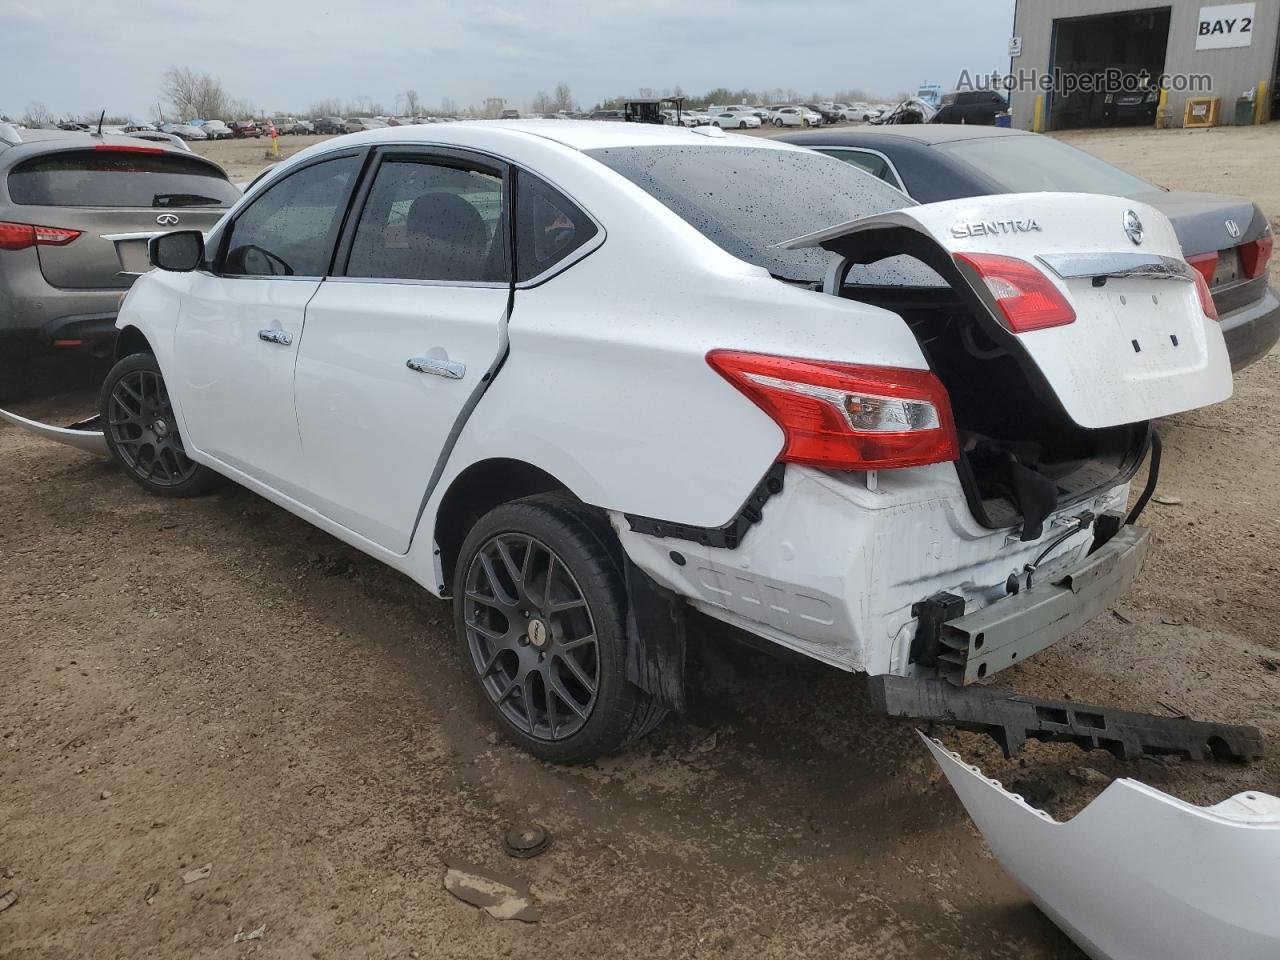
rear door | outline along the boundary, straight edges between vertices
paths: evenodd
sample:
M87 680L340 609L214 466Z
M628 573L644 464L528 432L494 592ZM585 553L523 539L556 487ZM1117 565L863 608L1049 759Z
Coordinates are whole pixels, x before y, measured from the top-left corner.
M839 225L787 243L788 247L821 246L858 262L906 252L929 264L971 300L999 343L1029 359L1074 422L1089 429L1149 420L1220 401L1232 395L1231 373L1221 328L1202 309L1195 271L1185 261L1171 223L1158 210L1129 199L1097 195L1040 193L987 196L916 206ZM1021 332L1011 330L1006 310L1024 291L1016 280L984 278L964 256L993 255L1014 260L1028 268L1026 290L1045 283L1070 305L1071 320Z
M305 309L330 267L339 229L363 158L363 151L354 150L309 163L269 185L224 228L212 270L194 273L181 307L174 345L174 377L182 406L187 441L199 450L295 499L305 469L293 403L293 371L302 336Z
M7 176L7 190L13 206L11 220L80 233L67 242L37 244L40 269L49 285L66 289L126 289L134 277L122 274L113 243L102 235L139 231L211 228L241 195L220 169L209 161L162 147L104 142L82 148L54 150L17 162Z
M391 551L407 552L428 485L471 398L478 396L505 347L505 324L512 291L507 167L499 161L458 151L396 147L381 151L351 216L333 277L325 281L307 307L305 329L297 359L295 401L306 465L305 502L335 522Z

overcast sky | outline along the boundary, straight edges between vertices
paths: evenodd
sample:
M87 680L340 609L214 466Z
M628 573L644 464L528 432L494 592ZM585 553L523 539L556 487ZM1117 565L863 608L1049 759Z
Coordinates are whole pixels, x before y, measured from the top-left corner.
M302 111L318 99L370 97L394 110L396 96L413 87L428 107L449 98L462 107L497 96L519 107L563 79L584 108L607 96L680 86L689 94L716 88L794 89L804 94L859 88L885 97L928 80L950 87L960 72L1006 67L1014 0L982 0L964 5L938 0L890 4L868 0L774 0L646 0L631 2L389 0L362 4L332 0L0 0L0 112L19 116L36 100L57 114L106 111L148 118L158 97L161 75L169 66L186 66L218 76L230 96L246 98L263 111Z

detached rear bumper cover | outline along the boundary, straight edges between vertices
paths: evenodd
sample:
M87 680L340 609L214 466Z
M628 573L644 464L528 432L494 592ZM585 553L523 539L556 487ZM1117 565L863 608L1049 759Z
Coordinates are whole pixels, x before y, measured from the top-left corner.
M921 736L1004 869L1023 887L1038 906L1093 960L1202 960L1213 956L1237 960L1273 960L1280 955L1280 912L1275 907L1275 892L1280 881L1280 798L1257 792L1242 793L1211 807L1197 807L1130 779L1117 780L1075 818L1063 823L1034 808L936 742Z
M64 428L42 423L25 418L11 412L0 409L0 418L13 424L35 435L103 457L110 456L99 417L95 417L76 423Z

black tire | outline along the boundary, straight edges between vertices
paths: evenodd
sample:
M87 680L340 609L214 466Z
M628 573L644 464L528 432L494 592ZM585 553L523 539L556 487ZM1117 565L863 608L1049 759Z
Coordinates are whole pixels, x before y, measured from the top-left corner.
M775 118L773 122L776 127L783 127L785 122L780 118Z
M657 725L667 712L625 677L626 593L620 566L620 552L611 532L566 495L553 494L533 497L499 506L478 520L462 545L454 576L454 616L465 663L504 737L540 759L563 764L582 763L616 752Z
M204 495L222 482L220 476L209 468L193 461L186 455L159 365L151 353L137 353L121 359L108 374L99 397L99 408L109 451L131 479L149 493L162 497L183 498Z
M26 365L17 359L0 359L0 405L17 402L25 398L28 391L28 377Z

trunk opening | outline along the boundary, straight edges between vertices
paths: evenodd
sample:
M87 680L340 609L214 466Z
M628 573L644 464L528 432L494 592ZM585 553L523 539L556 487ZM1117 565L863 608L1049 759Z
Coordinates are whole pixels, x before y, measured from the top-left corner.
M1041 537L1044 519L1057 510L1129 479L1141 461L1149 431L1148 421L1090 430L1074 423L1057 403L1048 401L1031 383L1020 360L1007 347L992 340L966 302L948 287L912 288L845 285L841 296L888 309L901 316L913 331L932 369L948 390L962 451L957 468L971 511L980 524L994 529L1021 526L1024 541Z

